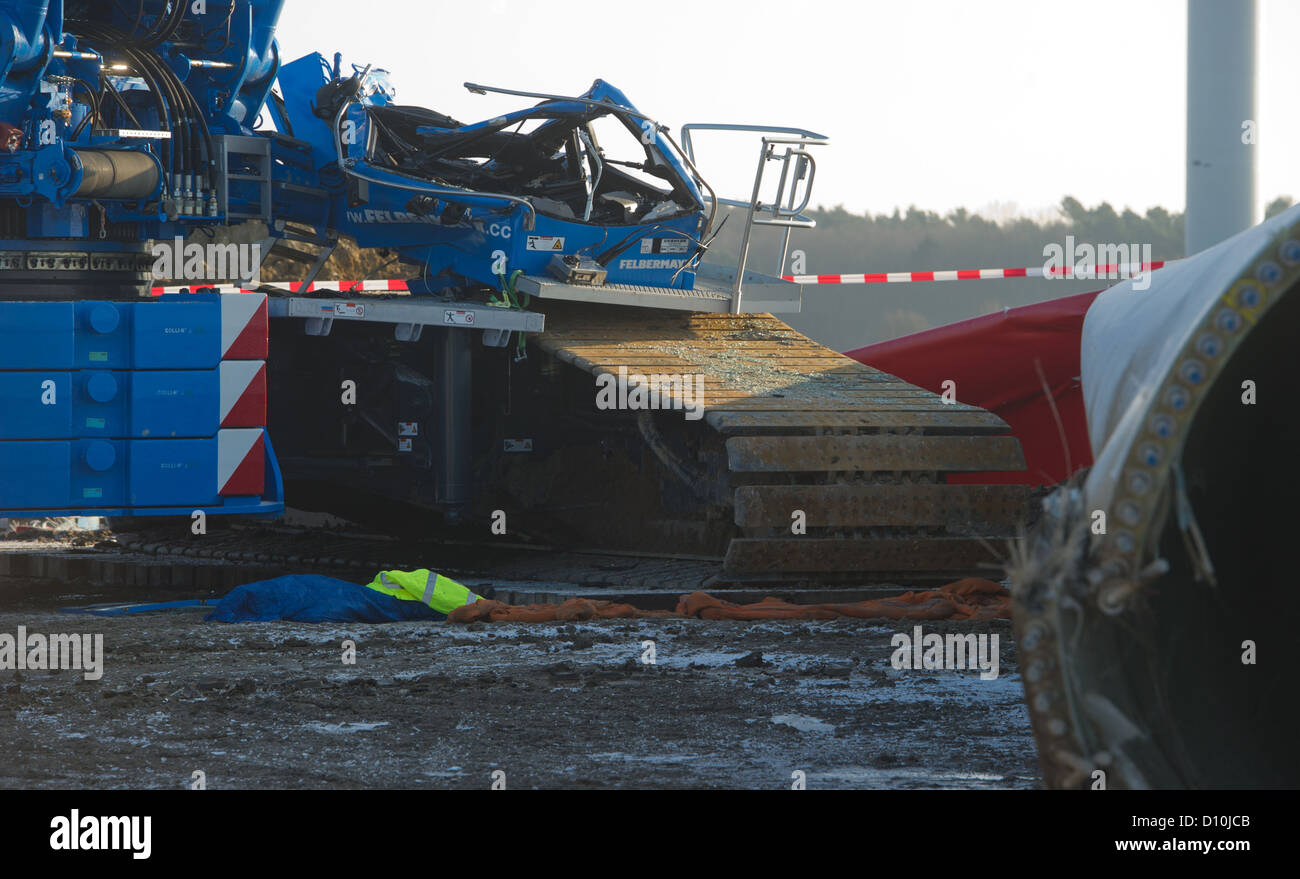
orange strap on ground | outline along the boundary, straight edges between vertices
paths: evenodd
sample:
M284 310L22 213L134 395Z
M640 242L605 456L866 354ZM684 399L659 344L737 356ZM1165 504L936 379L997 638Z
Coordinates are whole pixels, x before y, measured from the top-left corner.
M775 619L816 620L849 617L866 619L949 620L1010 619L1010 592L998 583L982 579L964 579L932 591L908 592L896 597L844 603L797 605L772 596L753 604L737 605L700 591L681 596L675 612L644 610L624 603L576 598L557 604L512 605L487 599L453 610L448 617L449 622L509 622L532 623L602 619L661 617L690 617L711 620L771 620Z

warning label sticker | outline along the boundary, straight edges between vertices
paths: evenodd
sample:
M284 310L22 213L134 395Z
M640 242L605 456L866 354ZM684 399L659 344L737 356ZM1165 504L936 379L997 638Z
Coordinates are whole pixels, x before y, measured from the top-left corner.
M642 239L640 244L642 255L657 254L686 254L689 250L690 240L683 238L668 237L670 238L650 238Z
M528 236L526 246L526 250L531 251L562 252L565 246L565 238L561 236Z
M474 324L475 320L475 314L473 311L461 310L444 310L444 323L448 325L460 325L469 326Z
M334 306L334 312L336 316L361 318L364 317L364 305L355 303L339 303Z

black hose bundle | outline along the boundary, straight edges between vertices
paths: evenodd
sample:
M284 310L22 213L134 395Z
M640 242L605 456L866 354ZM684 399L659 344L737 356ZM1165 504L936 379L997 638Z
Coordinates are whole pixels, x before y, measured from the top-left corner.
M183 0L171 0L156 24L154 32L141 39L137 44L141 49L152 49L171 40L176 34L182 23L187 10L187 3Z
M215 147L204 112L188 88L153 49L175 35L184 20L186 5L177 2L151 35L138 41L110 25L84 21L75 23L77 35L115 47L124 53L135 74L144 80L154 100L162 127L172 132L172 138L162 144L163 162L168 174L167 187L174 187L178 175L196 175L199 179L198 190L212 190L212 171ZM118 104L130 113L124 102L115 94Z
M99 101L99 92L83 79L78 78L73 81L74 87L79 86L87 94L90 104L90 110L74 131L71 139L74 141L78 139L87 125L96 120L102 125L101 109Z

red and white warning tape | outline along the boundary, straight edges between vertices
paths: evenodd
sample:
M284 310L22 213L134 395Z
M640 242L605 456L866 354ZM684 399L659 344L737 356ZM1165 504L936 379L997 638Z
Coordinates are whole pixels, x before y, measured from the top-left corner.
M267 283L260 286L295 293L324 292L339 292L343 293L356 292L408 291L408 283L404 280L364 280L360 281L327 281L306 285L299 283ZM152 295L157 296L187 292L197 289L209 290L224 293L249 292L238 285L224 284L194 284L192 285L152 288Z
M1053 278L1083 280L1106 279L1121 279L1165 267L1166 260L1138 264L1109 264L1086 268L1065 266L1060 268L1046 269L1042 267L882 273L795 275L782 276L784 280L800 284L868 284L1000 279L1011 278Z
M1092 280L1118 280L1167 266L1168 261L1154 261L1140 264L1107 264L1089 268L1067 266L1049 269L1041 267L878 273L785 275L782 280L800 284L876 284L1000 279L1017 278ZM391 292L408 290L408 282L404 280L361 280L357 281L328 281L305 285L298 283L268 283L261 286L295 293L326 292ZM237 285L194 285L151 288L154 296L187 292L197 289L211 290L223 293L248 292Z

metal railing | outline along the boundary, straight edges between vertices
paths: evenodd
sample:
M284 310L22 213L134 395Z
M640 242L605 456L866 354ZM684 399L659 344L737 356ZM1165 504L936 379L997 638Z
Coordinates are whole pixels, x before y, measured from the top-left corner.
M754 133L764 135L751 198L747 201L718 198L717 203L747 209L747 214L732 292L732 313L740 313L744 278L754 226L784 227L785 231L777 276L783 275L793 228L814 228L817 222L803 215L810 202L816 174L816 160L807 148L830 144L827 137L805 129L789 127L725 124L689 124L682 127L682 145L691 163L696 163L692 133L702 131L716 131ZM775 198L769 205L760 201L763 182L768 165L771 161L781 161L781 173Z

